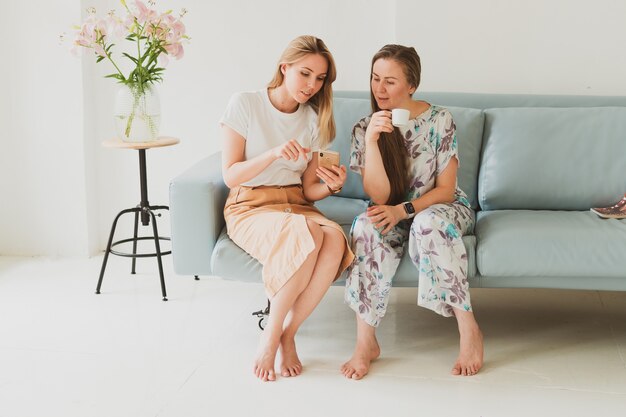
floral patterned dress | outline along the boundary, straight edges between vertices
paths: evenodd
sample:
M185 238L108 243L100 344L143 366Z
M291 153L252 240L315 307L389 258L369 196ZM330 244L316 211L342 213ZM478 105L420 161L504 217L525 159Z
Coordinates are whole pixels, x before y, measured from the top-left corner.
M471 307L467 276L467 256L461 235L472 232L475 221L475 216L466 195L457 187L453 204L435 204L420 212L411 220L402 221L385 235L380 234L364 213L354 219L351 230L351 245L356 258L348 270L345 295L345 300L367 324L377 327L386 311L392 280L403 254L407 241L410 258L415 266L418 279L418 305L428 308L444 316L453 316L453 307L470 312ZM411 178L407 201L414 200L434 188L436 177L444 171L452 157L458 158L455 125L449 110L434 105L401 128L410 159ZM365 162L365 132L370 120L369 116L359 121L353 129L350 168L360 174Z

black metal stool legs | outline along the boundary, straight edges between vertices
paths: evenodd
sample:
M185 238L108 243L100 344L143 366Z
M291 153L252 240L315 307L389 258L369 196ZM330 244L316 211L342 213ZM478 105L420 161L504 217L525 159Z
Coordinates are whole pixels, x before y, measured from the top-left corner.
M105 252L97 287L96 294L100 294L101 287L109 255L111 253L118 256L128 257L132 257L132 269L131 274L135 273L136 258L151 257L157 257L163 301L167 301L167 295L166 291L162 261L162 256L171 254L171 251L161 252L160 240L170 240L170 237L162 237L158 235L158 229L156 220L156 216L161 216L161 214L153 214L157 210L169 210L168 206L151 206L143 208L137 207L123 210L116 216L112 226L108 242ZM135 218L134 233L132 238L124 239L114 242L113 239L119 218L125 214L135 212ZM153 236L138 236L138 217L143 213L152 219ZM137 242L141 240L153 240L155 243L155 253L137 253ZM133 249L132 253L121 252L113 249L115 246L129 242L133 242Z
M117 224L118 220L123 214L133 212L137 212L139 208L129 209L123 210L116 216L113 222L107 245L104 256L100 274L96 290L96 294L100 294L100 291L108 259L109 253L111 253L112 242ZM134 270L134 264L133 266L133 272Z
M161 214L154 214L154 211L161 210L169 210L169 206L153 206L149 205L148 198L145 149L138 149L139 154L140 187L141 199L139 205L133 208L122 210L115 218L111 230L100 273L96 290L96 294L100 294L101 287L108 259L110 253L120 256L128 257L132 258L131 274L135 274L136 262L136 258L145 257L156 257L158 265L163 301L167 301L167 297L164 276L162 261L162 256L171 254L171 251L161 252L160 240L170 240L170 237L162 237L158 235L156 216L161 216ZM118 221L121 216L127 213L134 213L134 226L133 237L113 242L113 239ZM155 246L155 253L137 253L137 242L140 240L154 240ZM152 218L153 236L142 237L138 237L139 217L143 226L148 226ZM120 244L132 242L132 253L126 253L114 250L113 247Z
M163 298L163 301L167 301L166 289L165 285L163 269L162 263L160 246L156 220L154 213L150 209L148 211L152 219L152 224L154 236L155 247L157 256L160 279Z
M139 211L135 211L134 222L134 233L133 238L134 236L133 247L133 254L136 254L137 246L138 227L139 215ZM136 258L137 257L133 257L132 260L131 274L135 274Z

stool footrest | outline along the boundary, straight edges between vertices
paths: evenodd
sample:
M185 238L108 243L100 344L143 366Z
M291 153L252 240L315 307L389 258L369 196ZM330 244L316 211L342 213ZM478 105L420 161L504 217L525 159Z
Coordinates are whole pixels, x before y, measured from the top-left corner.
M142 254L134 253L136 254L113 250L113 247L120 244L131 242L135 242L141 240L147 240L154 241L154 236L143 236L145 237L129 238L117 241L111 244L110 253L119 256L135 258L139 258L152 257L158 256L157 252L153 253L140 253ZM158 236L158 240L163 240L170 241L170 237L164 237ZM166 255L171 254L171 250L169 251L161 252L160 255L162 256Z

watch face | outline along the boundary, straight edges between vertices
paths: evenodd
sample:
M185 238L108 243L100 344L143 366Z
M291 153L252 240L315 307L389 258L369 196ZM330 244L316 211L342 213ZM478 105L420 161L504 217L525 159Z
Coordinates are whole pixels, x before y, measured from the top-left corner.
M412 214L416 211L415 210L411 202L408 202L404 203L404 208L407 214Z

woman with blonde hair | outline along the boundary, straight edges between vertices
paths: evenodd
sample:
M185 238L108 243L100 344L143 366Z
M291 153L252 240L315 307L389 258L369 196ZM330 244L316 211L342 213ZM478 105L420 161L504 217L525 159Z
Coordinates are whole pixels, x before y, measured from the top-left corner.
M281 353L280 374L285 377L300 375L302 366L296 351L295 336L299 327L315 308L331 284L354 258L341 227L325 217L313 206L313 202L340 192L347 175L345 166L317 167L317 152L328 145L335 135L335 126L332 111L332 85L336 77L334 60L323 41L313 36L300 36L291 42L281 56L275 76L266 88L253 92L238 93L232 97L220 122L223 142L222 167L224 180L230 191L224 210L228 235L238 245L263 265L262 276L267 295L271 302L271 312L261 339L254 365L254 374L263 381L275 381L274 363L279 348Z

